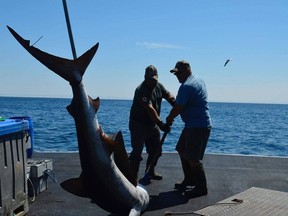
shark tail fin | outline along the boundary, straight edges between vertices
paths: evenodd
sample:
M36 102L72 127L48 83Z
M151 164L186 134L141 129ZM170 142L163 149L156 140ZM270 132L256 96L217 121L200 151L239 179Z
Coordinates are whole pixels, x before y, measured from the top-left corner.
M80 83L85 72L88 66L95 54L98 48L99 44L94 45L91 49L87 51L81 56L75 60L71 60L55 56L48 53L44 52L39 49L34 47L35 46L30 46L30 41L24 39L17 33L11 28L8 25L7 27L11 33L20 44L34 57L44 65L51 70L69 82L71 85Z

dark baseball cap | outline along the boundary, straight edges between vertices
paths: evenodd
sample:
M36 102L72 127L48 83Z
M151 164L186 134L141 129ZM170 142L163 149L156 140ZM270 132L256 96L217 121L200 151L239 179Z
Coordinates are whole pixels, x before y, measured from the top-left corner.
M185 70L190 69L190 65L187 61L181 60L182 61L178 61L175 66L175 68L171 69L170 72L173 73L180 71L187 71Z
M146 79L151 79L158 80L158 73L156 67L155 67L152 65L148 66L145 70L145 75Z

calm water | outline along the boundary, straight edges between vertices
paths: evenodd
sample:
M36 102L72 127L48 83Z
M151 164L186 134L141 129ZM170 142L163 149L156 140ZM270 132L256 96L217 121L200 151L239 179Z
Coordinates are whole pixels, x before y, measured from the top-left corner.
M274 156L288 156L288 105L264 104L224 103L210 103L210 109L213 123L213 127L206 153L213 153L236 154L249 155ZM0 97L0 116L7 118L17 116L31 116L34 127L34 151L43 152L74 152L78 150L75 128L73 119L66 110L66 106L70 104L70 99L32 98ZM131 151L130 142L130 135L128 127L129 113L132 101L128 100L101 100L100 108L97 114L100 123L106 133L114 133L120 130L122 131L127 151ZM171 132L166 138L163 148L164 152L175 152L174 148L182 129L183 125L180 117L176 118ZM170 105L164 101L162 108L162 119L164 120L170 110Z

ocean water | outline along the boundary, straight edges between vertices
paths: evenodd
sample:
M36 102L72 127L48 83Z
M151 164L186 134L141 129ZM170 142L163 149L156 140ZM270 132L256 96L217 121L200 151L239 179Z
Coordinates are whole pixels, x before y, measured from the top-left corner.
M207 148L205 153L237 154L244 155L275 156L288 157L288 105L270 104L227 103L220 103L210 102L210 110L213 126ZM69 114L66 110L66 106L70 104L71 99L47 98L0 97L0 116L7 118L18 116L28 116L32 118L34 135L34 151L41 152L78 152L76 132L73 118ZM99 122L106 133L115 133L120 130L122 131L127 152L131 151L130 134L128 127L129 113L132 100L114 100L102 99L97 115ZM175 146L180 135L183 125L180 117L176 117L172 130L166 138L163 147L163 152L175 152ZM163 100L161 116L164 121L171 107L166 101Z

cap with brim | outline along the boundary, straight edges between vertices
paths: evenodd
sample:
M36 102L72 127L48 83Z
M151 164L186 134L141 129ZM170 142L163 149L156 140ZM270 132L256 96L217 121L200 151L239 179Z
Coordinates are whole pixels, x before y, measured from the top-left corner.
M175 68L171 69L170 72L173 73L180 71L186 71L189 67L190 69L190 67L189 63L183 60L182 61L178 61L175 66Z
M156 68L152 65L148 66L145 70L145 78L147 79L151 79L158 80L158 73Z

